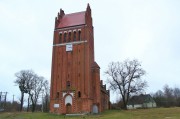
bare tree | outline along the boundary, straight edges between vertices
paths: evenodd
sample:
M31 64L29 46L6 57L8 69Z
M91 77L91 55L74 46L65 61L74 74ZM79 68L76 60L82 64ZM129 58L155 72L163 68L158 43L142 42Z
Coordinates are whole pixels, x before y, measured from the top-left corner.
M180 106L180 89L177 87L175 87L173 91L173 93L176 103L175 101L176 105L176 106Z
M177 87L175 87L173 91L174 98L176 99L176 100L180 98L180 89Z
M44 77L40 77L36 75L34 75L34 76L28 84L27 88L28 86L28 92L32 105L32 112L34 112L36 108L37 102L40 94L46 82L46 80L44 80Z
M50 91L49 84L48 80L45 80L44 85L44 90L43 92L44 94L43 93L44 97L42 104L43 105L45 105L42 107L42 111L43 110L46 112L50 111L49 110L49 103L50 99L49 101L50 95Z
M170 86L166 84L165 86L164 84L163 91L158 91L155 93L154 93L153 97L157 104L157 106L162 107L167 107L180 106L180 89L177 87L173 88L169 87Z
M130 95L133 94L143 91L147 86L147 82L141 80L142 76L145 75L145 71L141 68L141 64L138 60L134 60L130 61L131 60L126 60L123 62L113 62L109 64L107 71L105 71L105 73L108 77L107 80L110 86L110 90L111 89L114 91L118 91L120 94L122 98L123 104L124 109L127 109L127 105Z
M27 112L29 109L29 104L31 101L32 107L32 112L34 112L36 107L39 96L42 90L45 86L47 82L48 81L44 79L44 77L39 76L36 74L31 70L23 70L21 71L16 73L15 75L17 79L15 80L15 84L17 84L18 85L21 92L21 98L20 100L21 104L20 109L22 112L24 98L24 94L27 93L28 93L29 97L28 98L28 105Z
M153 98L155 101L158 107L161 107L165 105L165 101L166 99L164 95L163 91L159 90L157 92L153 94Z
M165 106L168 107L175 105L174 103L175 103L174 97L173 94L173 89L166 84L163 89L164 90L164 94L166 101L165 105L166 104Z
M27 89L27 85L29 81L33 78L34 74L35 73L31 70L22 70L19 72L15 73L15 75L16 79L14 83L19 86L19 88L21 92L20 107L20 111L22 111L23 107L24 98L24 94L28 92Z
M172 98L173 96L173 89L171 88L166 84L166 86L165 84L163 88L164 90L164 94L166 98Z

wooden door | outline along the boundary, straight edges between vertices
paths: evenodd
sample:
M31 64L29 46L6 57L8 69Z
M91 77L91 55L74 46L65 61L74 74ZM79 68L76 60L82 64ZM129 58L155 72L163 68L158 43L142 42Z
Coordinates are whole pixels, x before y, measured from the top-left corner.
M72 107L70 103L69 103L67 104L66 105L66 114L68 114L72 113L71 109L72 111Z

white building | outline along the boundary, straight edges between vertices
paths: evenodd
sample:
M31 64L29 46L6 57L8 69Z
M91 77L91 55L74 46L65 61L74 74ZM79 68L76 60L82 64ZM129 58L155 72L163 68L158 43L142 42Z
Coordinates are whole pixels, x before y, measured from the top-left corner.
M127 107L128 109L132 109L145 108L152 108L157 107L156 103L152 97L148 94L144 95L142 94L138 96L134 96L131 98L130 99L128 102Z

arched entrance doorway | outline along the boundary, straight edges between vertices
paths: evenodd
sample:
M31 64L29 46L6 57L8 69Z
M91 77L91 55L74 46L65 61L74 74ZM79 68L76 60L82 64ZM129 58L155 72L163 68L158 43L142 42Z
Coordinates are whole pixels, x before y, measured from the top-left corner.
M66 114L68 114L72 113L72 96L71 95L67 95L65 98L66 112Z
M92 113L97 114L98 112L98 106L97 105L93 105L92 112Z
M66 106L66 114L68 114L72 113L72 107L70 103L67 103Z

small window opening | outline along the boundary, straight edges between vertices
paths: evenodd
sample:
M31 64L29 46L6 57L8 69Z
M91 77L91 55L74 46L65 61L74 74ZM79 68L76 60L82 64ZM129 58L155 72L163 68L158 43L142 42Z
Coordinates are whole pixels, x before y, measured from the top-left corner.
M56 93L56 98L59 98L59 92Z
M67 33L64 33L64 42L66 42Z
M71 88L70 87L70 81L67 81L67 89Z
M62 34L60 32L59 37L59 43L63 42L62 41Z
M78 92L78 96L80 99L81 95L81 92L79 90Z
M73 38L75 42L76 40L76 30L74 33L74 38Z
M69 43L71 40L71 32L69 32Z
M81 31L79 31L78 35L78 39L80 42L81 38Z

